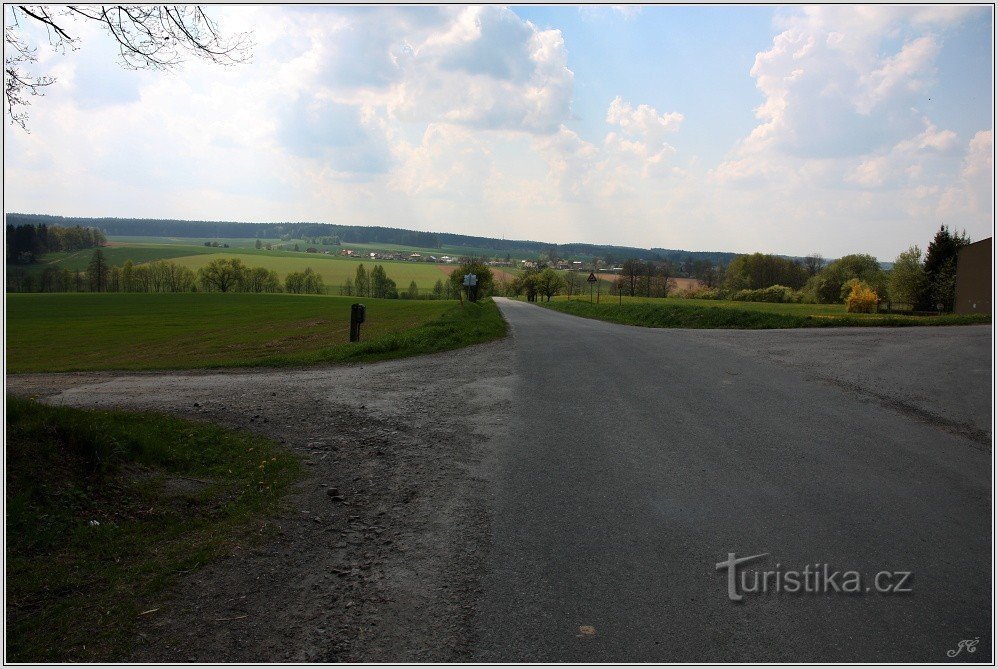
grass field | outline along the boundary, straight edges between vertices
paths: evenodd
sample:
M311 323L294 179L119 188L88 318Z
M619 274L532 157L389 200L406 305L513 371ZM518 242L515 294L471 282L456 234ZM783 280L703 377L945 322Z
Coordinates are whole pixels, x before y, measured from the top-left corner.
M368 270L375 264L383 265L400 290L405 290L414 279L421 290L430 291L438 279L445 279L453 267L433 264L396 261L372 261L368 259L352 259L334 255L303 253L309 244L298 242L302 251L255 249L255 239L224 239L218 241L230 244L230 249L205 247L202 240L152 237L148 238L131 237L125 238L114 237L102 250L109 265L122 266L128 259L137 264L166 259L177 262L196 270L216 258L237 257L249 266L262 266L276 271L283 281L287 273L311 267L321 274L334 294L347 278L353 280L358 264L363 263ZM60 252L44 254L39 262L26 265L9 265L7 270L18 269L37 276L46 268L68 269L75 272L85 271L93 255L93 248L74 252ZM367 247L385 250L385 246L357 245L349 247L364 252ZM295 243L277 240L262 240L291 246Z
M112 246L101 248L109 265L122 265L128 260L139 263L170 259L189 255L205 253L216 253L217 249L187 245L169 245L143 244L142 245ZM94 253L93 248L72 252L60 252L44 254L39 262L28 265L17 265L13 266L38 274L47 267L77 271L85 271Z
M282 280L289 272L299 272L309 267L322 276L328 291L335 295L348 278L353 281L357 268L362 263L368 272L376 265L382 265L388 277L395 281L400 292L406 289L413 280L422 291L430 291L438 280L447 280L448 274L453 268L418 262L356 260L334 256L296 253L247 254L226 252L212 249L213 253L177 257L172 260L196 271L215 259L237 257L247 266L259 266L276 271Z
M255 249L256 238L228 238L206 237L187 238L179 237L132 236L108 236L108 240L110 244L147 245L151 244L160 245L204 246L204 242L216 242L229 244L230 248L238 248ZM269 243L273 245L284 243L279 238L260 238L261 244ZM295 244L294 241L285 243Z
M379 360L451 349L504 336L507 327L491 301L473 305L434 300L362 300L368 309L360 343L349 344L349 310L356 297L267 294L122 294L65 293L59 294L7 294L7 369L8 373L293 365Z
M282 281L289 272L304 270L308 266L321 275L331 293L335 294L348 278L353 281L357 267L362 262L368 271L376 264L383 265L389 277L395 281L400 291L406 290L413 279L422 291L431 291L437 280L446 280L453 267L428 263L397 261L377 261L353 259L331 255L276 250L256 249L252 247L223 249L185 244L137 244L129 242L123 245L111 245L102 249L109 264L119 266L130 260L136 264L160 260L170 260L197 270L216 258L238 257L246 266L262 266L277 272ZM77 271L85 271L92 257L93 249L45 254L38 263L27 265L9 265L8 270L18 268L38 275L47 267Z
M844 305L826 304L786 304L664 298L624 298L619 306L616 296L601 296L601 304L590 303L587 296L583 299L557 299L550 302L537 302L542 306L570 314L624 324L651 327L676 328L723 328L756 329L844 326L890 326L978 324L991 322L990 315L909 316L847 313Z
M258 436L156 414L125 412L102 412L50 407L17 397L7 397L6 480L7 484L6 661L36 663L122 661L126 656L138 621L161 606L174 579L260 537L261 520L277 509L281 496L299 473L299 462L288 452Z
M437 248L422 247L384 243L363 243L343 242L338 246L323 246L315 243L316 248L327 248L331 250L350 249L361 252L388 251L401 251L416 252L437 256L448 255L457 257L473 255L490 257L497 256L505 256L505 252L499 252L489 249L473 247L444 246ZM223 238L209 237L191 238L169 237L110 236L109 241L118 243L139 244L150 244L202 245L207 241L216 241L229 244L231 248L255 248L256 238ZM277 239L260 239L264 244L269 243L276 245L281 244L293 246L296 242L303 249L311 244L310 240L295 239L284 241ZM533 254L511 253L513 258L535 258Z

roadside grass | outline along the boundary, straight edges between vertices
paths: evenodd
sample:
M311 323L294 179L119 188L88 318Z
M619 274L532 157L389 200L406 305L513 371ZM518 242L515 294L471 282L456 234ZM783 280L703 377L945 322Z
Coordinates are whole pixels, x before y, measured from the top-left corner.
M354 362L368 362L420 355L456 349L504 337L509 329L493 300L489 299L476 303L454 303L437 318L410 329L400 329L376 338L361 342L283 356L276 356L258 364L275 366L309 364L324 364Z
M6 410L7 661L16 662L93 662L122 660L128 652L137 622L168 607L169 590L176 578L267 534L266 517L279 508L280 499L300 473L299 462L289 453L262 437L158 414L117 411L94 411L52 407L9 395Z
M582 300L542 302L536 303L547 308L578 316L629 325L659 328L711 328L756 329L865 326L894 326L959 325L991 323L991 316L986 314L915 316L869 314L848 314L842 305L773 304L769 303L729 302L660 298L651 300L625 302L619 305L614 301L597 304ZM827 307L841 307L835 312Z
M673 305L713 308L721 307L770 313L809 316L825 315L830 316L847 315L845 304L770 303L723 300L688 299L675 297L661 298L637 296L633 297L624 295L620 301L623 305L634 304ZM604 291L600 296L600 305L618 305L618 296L609 295ZM572 297L572 301L589 302L588 288L583 293ZM552 297L552 301L567 301L567 297L563 295ZM876 314L850 314L850 316L863 317L876 316Z
M474 305L442 300L384 300L347 297L274 294L127 294L62 293L58 294L7 294L7 369L9 373L76 371L177 369L252 366L279 366L372 361L447 350L505 336L507 326L491 300ZM366 321L361 327L361 343L349 343L349 306L359 300L367 306Z

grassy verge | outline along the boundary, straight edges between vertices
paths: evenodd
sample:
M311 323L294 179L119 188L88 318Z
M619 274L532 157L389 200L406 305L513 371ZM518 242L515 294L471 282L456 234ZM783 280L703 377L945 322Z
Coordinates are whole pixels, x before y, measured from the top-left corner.
M177 369L248 366L272 366L371 361L447 350L503 336L507 327L491 300L473 305L454 302L362 299L368 310L360 344L349 344L349 306L359 298L331 296L236 294L7 294L7 370L12 373L74 371Z
M276 508L280 497L299 472L294 456L259 437L157 414L92 411L50 407L15 397L7 397L7 660L15 662L87 662L120 659L127 653L136 623L144 615L154 616L165 604L168 587L179 574L193 570L261 532L261 519Z
M593 304L586 301L558 301L538 303L547 308L574 315L630 325L661 328L711 328L756 329L820 327L871 326L958 325L991 323L991 315L947 315L927 317L870 314L824 313L811 314L803 313L798 309L780 311L772 308L780 306L804 307L824 305L781 305L763 304L760 310L757 303L746 303L739 307L690 304L686 301L659 300L642 302Z
M270 358L258 364L272 366L306 364L322 364L346 362L367 362L419 355L455 349L504 337L507 332L507 325L494 302L490 299L477 303L457 304L443 312L440 317L426 322L415 328L393 332L374 339L288 356Z

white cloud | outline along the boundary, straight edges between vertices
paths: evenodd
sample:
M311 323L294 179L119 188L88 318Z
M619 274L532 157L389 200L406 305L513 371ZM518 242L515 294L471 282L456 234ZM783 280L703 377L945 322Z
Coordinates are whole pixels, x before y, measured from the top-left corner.
M389 185L410 196L455 196L472 199L479 194L485 179L489 176L491 168L490 148L469 129L444 123L433 123L427 127L418 146L403 140L394 147L399 161L399 167L391 176Z
M953 24L967 17L967 11L917 11L893 6L859 7L820 6L782 16L782 31L774 37L771 48L757 54L751 73L765 98L755 112L760 122L709 175L713 182L731 192L740 187L749 199L753 192L766 195L747 205L761 211L771 210L775 191L788 201L806 204L815 212L825 212L831 219L858 208L856 225L901 225L898 211L913 219L935 209L945 188L938 185L953 181L957 172L960 139L955 131L939 127L919 109L934 83L942 37ZM820 226L821 214L802 218L812 233ZM850 189L862 189L868 193L844 196Z
M669 160L676 152L675 148L664 141L664 135L678 131L683 118L681 113L675 112L660 114L656 109L643 104L635 108L618 96L610 103L605 119L606 123L619 129L608 132L599 146L583 139L577 133L562 125L556 135L544 138L535 143L535 147L548 161L551 177L559 183L563 194L573 200L590 200L634 193L641 188L644 181L661 177L682 176L685 172Z
M623 131L629 135L641 137L652 142L660 142L665 134L677 132L684 118L683 114L676 112L666 113L661 115L652 107L641 103L635 110L618 95L611 103L606 116L606 122L612 125L619 125Z
M952 172L953 162L952 157L959 146L959 141L955 132L938 128L927 119L923 119L924 129L921 133L897 143L890 151L873 153L862 158L856 168L846 174L845 181L862 187L875 188L908 184L917 185L930 175L937 180L947 171Z
M498 129L542 133L554 132L560 123L569 118L574 74L569 70L563 37L558 30L540 30L504 7L466 7L444 26L421 42L412 41L411 51L399 60L404 76L389 92L388 109L393 116L408 121L442 121L484 129Z
M962 162L959 177L938 199L938 205L933 213L943 222L949 223L957 229L963 228L967 223L982 220L990 222L994 221L994 173L993 158L994 154L993 131L978 131L967 145Z
M994 153L993 138L993 130L978 131L969 143L961 175L968 178L982 175L989 177L993 176L993 157Z

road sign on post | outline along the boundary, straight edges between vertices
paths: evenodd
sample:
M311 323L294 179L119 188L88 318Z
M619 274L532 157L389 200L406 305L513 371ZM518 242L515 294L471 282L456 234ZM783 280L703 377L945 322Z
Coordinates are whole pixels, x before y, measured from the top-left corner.
M598 281L597 277L595 276L594 272L590 272L589 277L588 275L587 281L590 286L590 301L593 302L593 287Z
M475 302L477 298L477 274L470 273L463 276L463 284L468 294L468 297L471 302Z

